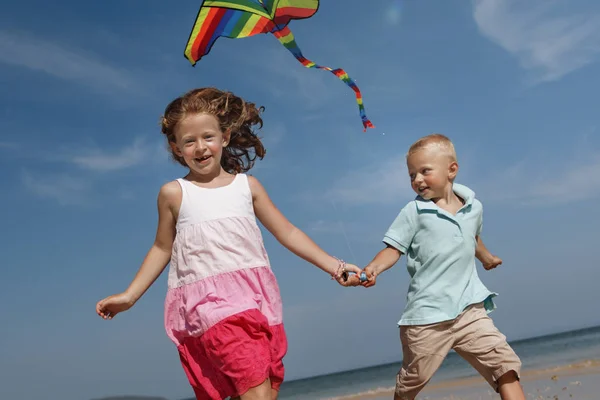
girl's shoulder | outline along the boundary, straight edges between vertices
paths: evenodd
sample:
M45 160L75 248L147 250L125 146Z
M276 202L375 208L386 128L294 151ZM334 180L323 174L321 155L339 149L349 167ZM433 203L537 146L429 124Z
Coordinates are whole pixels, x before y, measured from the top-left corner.
M245 174L244 174L246 177L248 186L250 190L250 192L253 198L256 198L257 195L260 195L264 193L266 194L266 190L257 178L251 175Z
M165 202L171 205L177 205L181 203L182 195L182 188L180 184L177 180L173 180L164 184L159 191L158 198L159 202Z

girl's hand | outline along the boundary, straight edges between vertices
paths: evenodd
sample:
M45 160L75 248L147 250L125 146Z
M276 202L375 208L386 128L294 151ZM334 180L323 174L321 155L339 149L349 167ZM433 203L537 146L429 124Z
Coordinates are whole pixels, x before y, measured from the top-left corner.
M104 319L113 319L115 315L121 312L125 311L129 309L133 306L134 302L126 292L110 296L98 302L96 306L96 310L98 315Z
M351 264L346 264L345 267L347 273L345 274L347 278L345 281L344 274L337 278L337 282L341 285L346 287L351 286L356 286L360 285L360 277L361 269L355 265ZM347 274L350 272L354 272L354 274Z

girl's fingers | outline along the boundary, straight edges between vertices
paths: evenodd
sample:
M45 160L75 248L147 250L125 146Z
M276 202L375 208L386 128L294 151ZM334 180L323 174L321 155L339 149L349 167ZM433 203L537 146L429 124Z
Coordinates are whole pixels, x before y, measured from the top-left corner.
M354 272L358 274L360 274L360 272L363 272L357 266L349 264L347 264L346 267L346 269L352 272Z

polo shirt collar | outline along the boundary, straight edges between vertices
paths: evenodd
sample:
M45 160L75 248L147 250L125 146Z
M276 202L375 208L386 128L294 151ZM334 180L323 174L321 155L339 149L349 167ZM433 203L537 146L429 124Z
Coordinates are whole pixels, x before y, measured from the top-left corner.
M464 206L460 209L472 205L475 195L474 191L463 185L457 183L453 183L453 189L454 193L461 197L465 202ZM433 201L417 196L415 199L416 205L418 210L433 210L437 212L441 210Z

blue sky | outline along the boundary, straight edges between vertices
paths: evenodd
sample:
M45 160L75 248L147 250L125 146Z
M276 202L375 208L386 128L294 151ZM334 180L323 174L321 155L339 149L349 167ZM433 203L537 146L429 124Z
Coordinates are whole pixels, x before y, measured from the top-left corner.
M266 107L263 134L268 156L253 170L283 212L329 252L363 266L381 249L381 237L400 209L412 197L403 157L408 146L420 136L439 131L453 138L460 163L459 181L473 188L484 205L484 239L490 249L505 260L501 269L479 272L487 287L500 293L493 319L510 339L600 324L596 305L599 275L595 254L600 222L600 123L597 111L600 94L600 3L590 0L368 1L323 2L314 18L290 24L305 57L327 66L344 68L362 89L367 114L378 128L363 133L352 91L328 72L304 69L272 36L218 41L208 56L192 68L182 54L199 2L185 0L172 7L158 1L51 2L26 0L5 5L0 16L0 146L3 274L0 295L0 398L77 400L119 394L157 395L175 399L192 395L175 351L162 329L166 273L131 311L107 323L93 313L96 300L126 288L154 238L156 218L156 196L160 185L186 173L168 159L157 121L169 100L193 87L214 86L229 90ZM290 348L285 361L290 379L401 359L396 323L402 310L408 281L404 261L381 277L373 290L340 288L324 274L288 252L265 232L265 242L282 291Z

